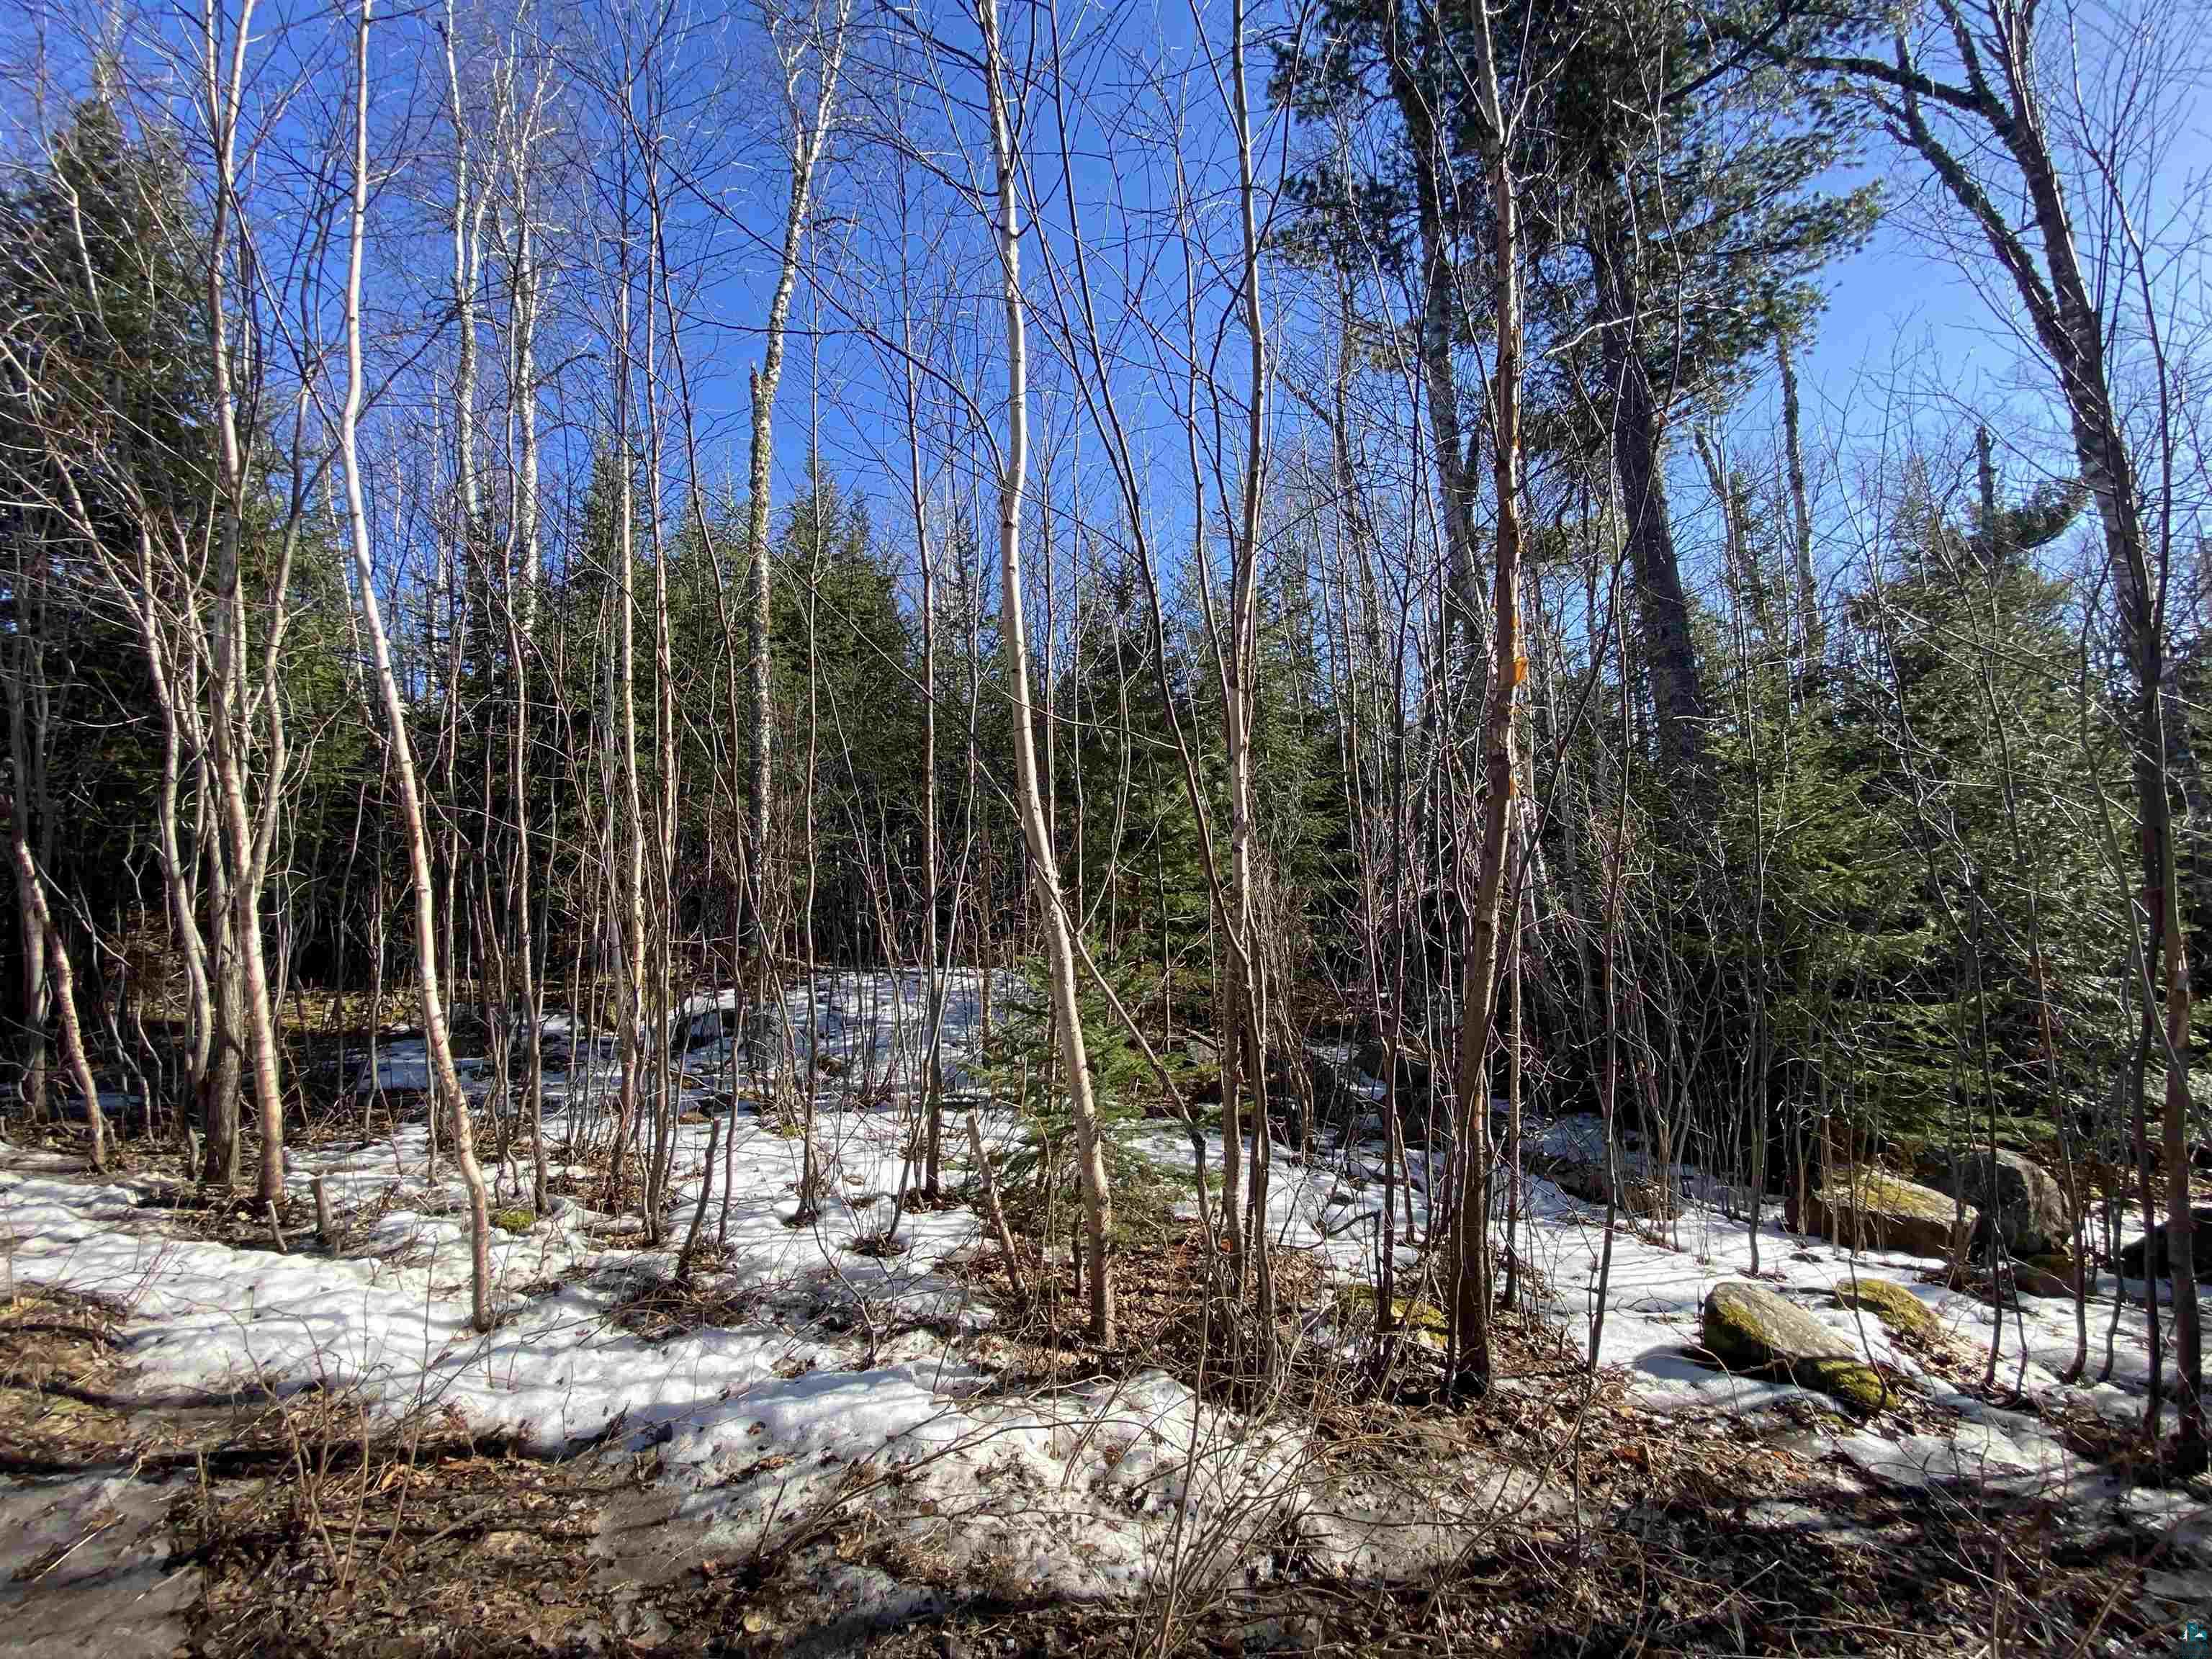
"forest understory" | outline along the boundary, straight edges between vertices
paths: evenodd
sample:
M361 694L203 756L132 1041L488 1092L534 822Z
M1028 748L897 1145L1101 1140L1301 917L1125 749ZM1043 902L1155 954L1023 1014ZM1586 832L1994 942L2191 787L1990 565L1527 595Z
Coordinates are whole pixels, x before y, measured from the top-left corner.
M1765 1282L1852 1339L1887 1386L1872 1403L1725 1366L1705 1347L1698 1314L1711 1286L1747 1279L1747 1214L1691 1167L1649 1168L1671 1216L1615 1215L1564 1192L1586 1123L1528 1124L1514 1298L1496 1317L1499 1382L1473 1400L1448 1389L1430 1243L1401 1246L1399 1341L1375 1332L1376 1080L1347 1064L1344 1109L1299 1152L1299 1125L1279 1121L1267 1228L1278 1295L1275 1363L1255 1366L1252 1323L1211 1277L1181 1133L1153 1119L1138 1143L1158 1168L1158 1202L1112 1259L1122 1297L1116 1342L1092 1344L1064 1223L1022 1209L1016 1291L965 1157L951 1162L944 1203L916 1202L916 976L846 974L790 1003L814 1091L811 1129L785 1117L728 1038L685 1044L665 1238L647 1246L634 1207L608 1202L611 1075L548 1072L549 1207L532 1211L528 1152L477 1095L495 1191L497 1325L470 1330L465 1188L429 1171L416 1038L341 1048L320 1115L292 1128L283 1204L211 1192L167 1139L125 1139L106 1176L85 1173L82 1129L14 1124L0 1164L8 1297L0 1322L4 1605L20 1651L218 1655L1342 1652L2044 1654L2165 1651L2212 1589L2212 1484L2174 1474L2143 1428L2142 1281L2094 1278L2090 1378L2061 1382L2074 1334L2069 1300L2009 1297L1994 1388L1985 1382L1992 1309L1947 1262L1762 1228ZM1901 1285L1929 1317L1897 1327L1840 1304L1836 1286ZM975 1057L976 975L946 1002L948 1069ZM964 1096L1002 1169L1019 1127L983 1094ZM1587 1322L1607 1235L1611 1336L1591 1370ZM804 1217L799 1191L811 1165L823 1190ZM2112 1321L2111 1382L2093 1380Z
M2212 1455L2202 1315L2212 1204L2212 40L2204 0L1193 0L1184 8L1048 0L14 0L0 6L0 1652L64 1656L884 1655L1882 1656L2106 1659L2212 1648Z

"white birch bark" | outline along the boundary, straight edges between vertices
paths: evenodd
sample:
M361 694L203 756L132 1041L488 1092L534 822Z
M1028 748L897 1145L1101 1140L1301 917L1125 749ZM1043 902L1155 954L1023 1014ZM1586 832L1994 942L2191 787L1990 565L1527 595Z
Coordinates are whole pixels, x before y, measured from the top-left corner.
M835 0L836 9L828 29L816 43L820 63L811 112L801 99L802 46L783 53L788 116L790 175L778 273L768 313L762 363L751 374L747 548L750 573L751 783L748 831L756 993L765 1001L769 993L773 884L769 878L770 819L773 808L773 742L769 647L771 620L769 544L774 406L781 373L789 310L796 283L816 170L832 127L851 0Z
M247 727L243 666L246 622L240 575L240 557L247 485L232 369L224 254L236 210L235 145L253 3L245 0L232 33L226 69L215 1L208 0L203 11L204 88L214 139L216 174L206 289L220 491L210 732L217 803L229 847L231 927L240 982L238 1009L245 1030L226 1030L222 1040L242 1047L252 1068L262 1133L257 1194L265 1202L283 1197L283 1102L259 918L261 873L255 828L246 798L242 751Z
M1054 1026L1077 1140L1077 1157L1086 1237L1086 1273L1092 1340L1109 1346L1115 1340L1113 1286L1107 1269L1106 1240L1110 1221L1110 1197L1077 994L1075 952L1043 800L1035 739L1020 557L1021 515L1028 447L1027 354L1020 258L1019 159L1016 151L996 0L981 0L979 9L996 182L997 234L1007 337L1007 429L1001 464L1000 501L1000 620L1017 769L1017 799L1030 854L1030 880L1043 929Z
M437 1103L449 1114L453 1153L470 1194L472 1261L472 1322L478 1331L489 1331L492 1324L488 1199L483 1175L475 1155L471 1121L456 1073L438 975L438 922L422 793L407 726L406 708L394 674L390 643L377 597L358 444L358 424L364 389L362 319L362 282L368 190L368 43L374 0L362 0L356 37L356 89L353 185L343 307L347 383L338 424L347 520L362 621L370 642L395 775L399 786L415 911L422 1020Z

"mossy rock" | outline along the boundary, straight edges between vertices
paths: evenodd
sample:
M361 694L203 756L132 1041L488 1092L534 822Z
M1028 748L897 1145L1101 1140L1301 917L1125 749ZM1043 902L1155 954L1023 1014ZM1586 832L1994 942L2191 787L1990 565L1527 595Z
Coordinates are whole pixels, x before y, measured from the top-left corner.
M1701 1326L1702 1345L1729 1371L1777 1376L1827 1394L1856 1412L1877 1410L1887 1392L1880 1375L1857 1356L1849 1341L1808 1313L1762 1286L1735 1280L1716 1285L1705 1300Z
M1889 1331L1923 1340L1932 1340L1940 1333L1939 1322L1931 1310L1906 1287L1893 1281L1863 1278L1855 1284L1838 1285L1832 1293L1838 1307L1861 1309L1874 1315Z
M514 1207L495 1212L490 1218L492 1225L512 1235L518 1235L529 1231L535 1224L535 1212L528 1207Z
M1815 1389L1830 1395L1860 1414L1869 1414L1880 1409L1889 1395L1879 1373L1871 1366L1861 1362L1838 1359L1821 1359L1804 1362L1792 1370L1792 1380L1805 1387Z
M1392 1298L1391 1310L1395 1328L1407 1331L1416 1344L1441 1352L1447 1346L1449 1329L1447 1315L1432 1303L1419 1298L1399 1297ZM1378 1297L1372 1285L1340 1286L1335 1298L1340 1322L1374 1320Z
M1851 1358L1855 1352L1847 1338L1769 1289L1743 1281L1728 1281L1715 1285L1703 1304L1702 1345L1731 1370L1758 1371L1820 1358Z
M1959 1258L1980 1219L1979 1212L1969 1204L1961 1216L1957 1200L1889 1170L1869 1164L1832 1171L1809 1197L1809 1229L1850 1248L1899 1252L1949 1260Z

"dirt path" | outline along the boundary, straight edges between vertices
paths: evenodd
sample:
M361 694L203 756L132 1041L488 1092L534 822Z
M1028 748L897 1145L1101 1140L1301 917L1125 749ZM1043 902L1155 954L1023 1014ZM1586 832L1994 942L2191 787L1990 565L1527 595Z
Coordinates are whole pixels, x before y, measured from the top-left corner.
M187 1639L187 1613L202 1592L200 1575L194 1565L171 1566L170 1506L189 1489L181 1479L148 1480L124 1468L88 1474L0 1481L0 1646L27 1659L98 1655L117 1659L171 1655Z
M133 1395L117 1310L58 1293L0 1305L0 1650L39 1659L92 1655L333 1659L731 1654L779 1659L866 1652L883 1659L1094 1659L1129 1653L1477 1652L1545 1656L1640 1650L1698 1654L1850 1650L1905 1655L1980 1650L1996 1608L2007 1651L2162 1650L2212 1586L2203 1494L2131 1486L2094 1512L2044 1493L1881 1478L1837 1422L1721 1423L1639 1412L1613 1387L1583 1401L1523 1387L1469 1414L1419 1413L1416 1440L1377 1446L1377 1480L1418 1455L1448 1462L1569 1408L1581 1412L1576 1455L1550 1474L1551 1502L1444 1540L1419 1563L1329 1568L1311 1554L1313 1517L1265 1577L1088 1601L1034 1600L933 1566L918 1528L945 1522L883 1501L794 1516L763 1547L717 1542L715 1513L729 1492L670 1480L650 1436L611 1438L564 1462L523 1456L435 1413L395 1424L342 1394L150 1403Z

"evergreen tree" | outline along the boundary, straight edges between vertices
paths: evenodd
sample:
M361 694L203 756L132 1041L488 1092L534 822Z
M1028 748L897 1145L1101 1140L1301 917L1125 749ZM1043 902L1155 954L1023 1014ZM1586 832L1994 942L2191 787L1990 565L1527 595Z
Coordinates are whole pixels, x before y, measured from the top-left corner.
M172 158L130 139L112 104L100 96L79 103L36 168L0 198L0 313L8 318L5 356L0 356L0 544L4 544L5 625L45 649L44 777L15 780L16 810L65 809L73 831L64 845L44 824L42 862L103 915L112 911L126 850L145 835L161 750L149 720L143 646L118 594L138 587L142 529L162 551L189 544L205 513L213 467L202 422L208 398L204 308L193 293L191 231L180 175ZM178 573L166 556L156 566L155 604L176 604Z
M817 456L810 467L808 485L794 493L776 546L772 596L775 684L782 738L776 746L784 776L777 794L803 814L811 748L814 792L813 933L817 952L836 961L883 961L913 942L886 935L885 924L911 904L921 863L920 653L898 600L896 570L876 544L864 504L823 472ZM806 873L793 869L793 905L805 900Z
M1526 111L1513 170L1545 210L1530 215L1530 361L1554 366L1547 382L1532 387L1531 446L1611 457L1619 489L1663 757L1678 771L1694 767L1711 716L1663 482L1670 423L1686 401L1721 392L1781 326L1796 326L1817 303L1808 276L1865 234L1875 206L1871 189L1832 197L1820 186L1847 149L1848 131L1833 108L1799 106L1780 77L1745 72L1732 43L1689 11L1654 0L1609 0L1599 8L1528 0L1494 26ZM1476 268L1488 240L1479 118L1465 93L1466 15L1386 0L1329 0L1320 27L1299 34L1300 54L1278 63L1276 91L1315 123L1355 121L1380 106L1396 117L1395 141L1351 173L1346 156L1324 155L1291 181L1303 216L1287 240L1292 253L1314 263L1349 259L1356 275L1372 260L1425 298L1428 312L1413 328L1426 351L1467 350L1486 333ZM1457 408L1456 381L1429 369L1439 442L1464 431L1458 448L1438 456L1449 520L1456 492L1471 521L1481 422Z
M1898 1072L1929 1104L1955 1087L1983 1107L2034 1123L2050 1119L2042 1048L2047 1029L2069 1091L2094 1099L2112 1063L2124 939L2095 827L2091 767L2118 776L2121 753L2084 754L2071 664L2078 622L2069 584L2043 575L2032 556L2074 523L2087 499L2074 483L2038 485L2014 505L2001 501L1994 477L1963 521L1944 507L1921 468L1911 479L1887 580L1853 600L1879 672L1858 678L1839 715L1870 742L1866 797L1915 855L1922 951L1899 987L1899 1021L1923 1042L1899 1047ZM1955 1081L1935 1063L1964 1030L1978 1060Z

